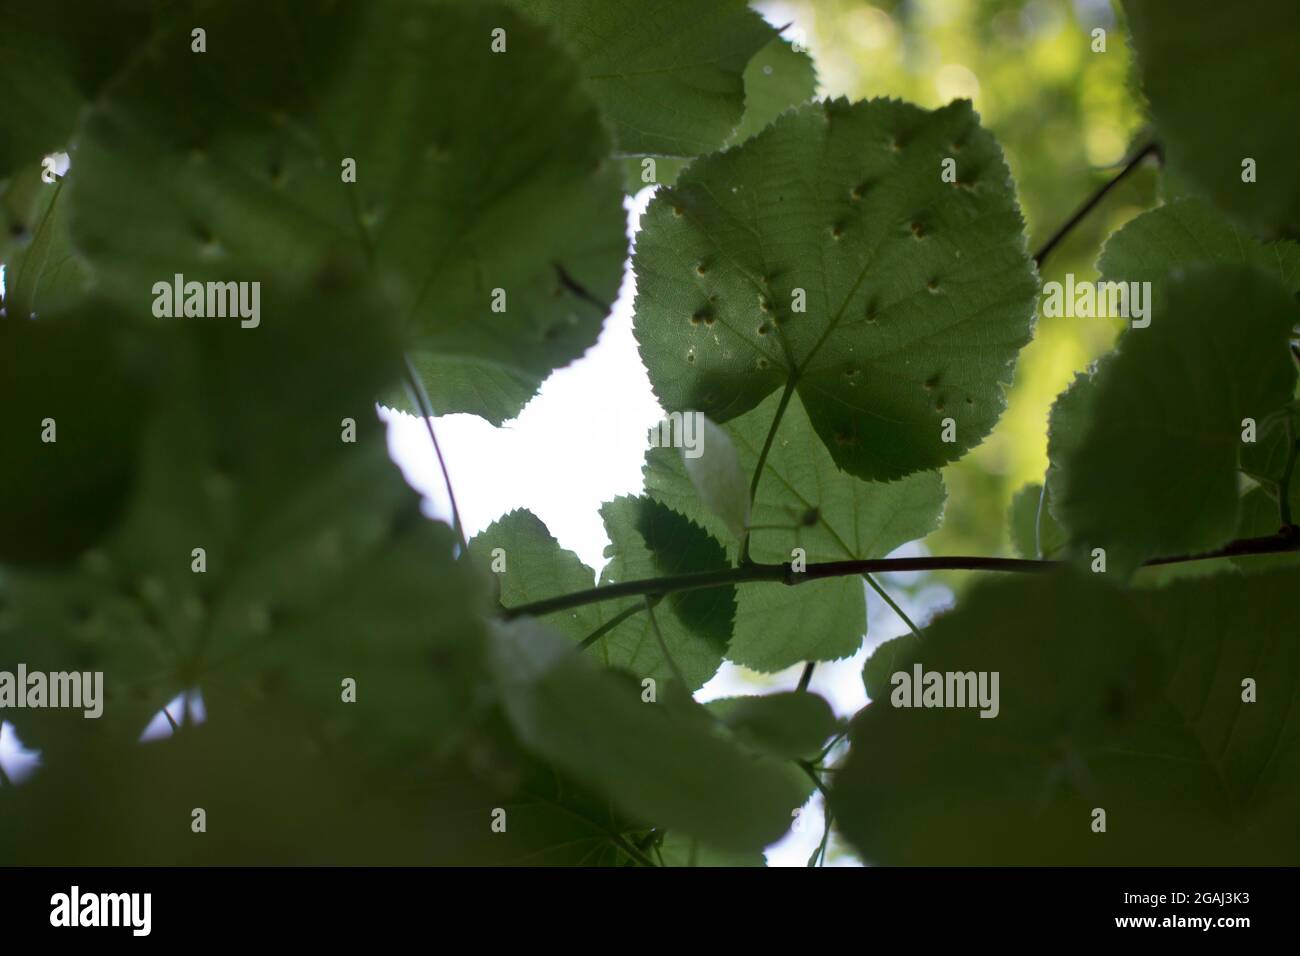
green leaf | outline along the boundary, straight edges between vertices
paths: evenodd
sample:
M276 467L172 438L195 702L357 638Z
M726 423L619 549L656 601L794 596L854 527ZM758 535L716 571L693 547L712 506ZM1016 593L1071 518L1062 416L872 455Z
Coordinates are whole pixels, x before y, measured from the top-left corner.
M75 300L85 287L84 269L71 246L65 213L66 203L60 202L66 179L48 184L42 182L39 167L25 170L5 191L3 217L8 223L10 234L22 237L21 241L0 246L0 258L6 266L5 296L0 301L7 315L17 318L25 318ZM11 188L15 194L13 205L9 202ZM28 183L41 184L33 189L26 188Z
M728 568L725 551L708 533L663 505L646 499L621 497L601 509L612 544L605 552L611 560L601 577L601 584ZM480 567L490 571L495 557L505 560L505 571L496 573L502 606L511 608L594 587L595 573L572 552L562 549L539 519L522 509L503 516L469 542L471 555ZM606 631L588 652L607 665L624 669L635 676L665 682L676 677L670 663L664 659L642 596L587 604L545 616L546 626L580 643L630 610L628 619ZM674 662L693 690L701 687L719 668L730 634L735 601L734 587L670 594L656 604L655 617Z
M0 103L0 180L47 154L68 146L79 111L93 98L150 33L155 11L163 8L157 0L107 0L88 5L77 0L0 0L0 88L5 91Z
M761 851L729 852L719 851L675 832L668 832L658 851L658 856L662 859L663 865L670 867L762 867L767 864L764 855Z
M890 479L951 462L984 438L1001 413L1015 357L1030 335L1037 280L1026 251L1022 223L1001 151L964 100L932 112L888 99L850 104L843 99L801 106L740 147L695 161L670 190L660 189L643 218L634 259L638 285L635 331L655 392L669 411L699 410L720 423L739 416L788 383L794 383L816 430L840 467L859 477ZM943 182L944 159L955 160L955 182ZM944 421L956 426L952 442L943 441Z
M319 753L294 731L295 715L275 709L258 715L224 711L202 726L184 726L171 738L146 744L90 748L73 761L43 753L44 765L33 778L15 787L0 787L0 857L11 865L50 866L259 866L428 865L431 836L443 818L443 809L418 804L397 788L380 785L356 752ZM192 829L194 808L204 809L206 830L198 835Z
M826 741L837 730L837 721L828 703L821 696L808 692L795 691L756 696L726 698L713 701L706 706L713 713L744 742L777 756L793 759L816 757Z
M1270 236L1300 236L1300 184L1294 174L1295 158L1300 151L1300 104L1292 93L1300 86L1300 64L1295 55L1295 37L1300 34L1300 7L1289 0L1260 0L1244 11L1232 5L1198 4L1193 12L1177 0L1132 0L1125 4L1143 88L1168 161L1218 206L1255 232ZM1256 160L1256 182L1243 182L1243 160Z
M698 708L687 700L671 707L642 701L642 685L621 674L600 670L532 622L522 621L494 635L493 654L502 704L522 742L532 751L610 798L623 810L728 851L756 850L779 837L790 824L792 810L802 802L801 792L780 763L746 754L680 708Z
M1053 439L1057 474L1049 477L1059 517L1079 550L1106 549L1108 571L1127 574L1149 557L1209 550L1231 540L1238 521L1237 469L1243 417L1262 418L1289 399L1296 385L1295 367L1286 345L1298 311L1285 287L1251 268L1216 266L1191 271L1164 284L1154 304L1150 328L1129 330L1116 354L1101 364L1090 386L1070 406L1088 405L1087 426L1071 436ZM1054 436L1060 419L1053 413Z
M1240 538L1257 537L1276 534L1282 525L1276 491L1257 485L1242 496L1240 504L1240 515L1235 537ZM1257 571L1277 567L1294 567L1300 563L1300 551L1267 555L1237 556L1231 559L1233 564L1245 571ZM1289 498L1293 521L1300 513L1300 481L1292 481Z
M134 483L136 444L145 385L143 368L133 361L133 343L115 334L119 316L98 304L87 304L73 311L32 321L25 318L0 319L0 445L13 462L0 469L0 561L25 566L55 566L71 560L106 535L121 516Z
M652 12L640 4L615 0L513 0L516 6L557 31L578 60L587 86L614 130L617 148L620 153L691 157L720 147L741 118L746 92L744 73L752 57L775 33L743 0L658 0Z
M19 733L30 746L57 749L97 739L135 740L152 715L180 691L198 687L214 720L224 713L248 715L269 701L319 746L361 747L377 762L394 764L448 749L471 718L481 676L481 620L488 605L467 562L454 562L451 529L422 517L418 499L388 458L384 430L370 398L398 369L392 337L383 335L385 307L340 287L328 296L289 301L268 292L261 305L279 320L248 330L232 319L168 325L134 337L132 360L154 374L137 444L109 423L101 434L85 434L75 417L60 429L58 447L68 447L67 469L107 442L132 464L134 478L119 521L73 562L43 573L7 567L0 583L0 669L24 662L31 671L104 671L104 717L84 721L79 711L48 709L15 711ZM86 335L68 342L98 360L114 353ZM346 679L355 680L356 702L343 702ZM57 315L30 325L58 330ZM115 395L115 372L107 372L106 396ZM358 336L358 319L371 331ZM356 441L345 440L349 421Z
M735 539L742 540L747 532L749 513L749 482L739 463L736 451L726 431L701 415L698 455L693 457L686 449L682 450L684 468L702 503L709 511L720 518Z
M957 610L932 622L922 643L909 636L882 646L867 667L873 702L853 721L850 756L833 783L832 800L837 825L870 863L971 865L1294 864L1300 857L1300 829L1294 813L1300 764L1291 718L1300 671L1300 645L1290 639L1300 625L1300 610L1275 598L1296 588L1295 571L1242 578L1231 576L1180 583L1164 590L1126 593L1105 586L1093 576L1072 572L990 581L969 592ZM917 664L927 673L998 673L998 714L985 720L971 707L893 707L894 694L905 696L905 685L889 686L892 672L911 676ZM1243 703L1243 681L1258 681L1258 702ZM1106 833L1091 829L1097 807L1106 811Z
M636 851L650 827L618 811L608 799L591 791L520 749L508 732L503 734L494 732L475 742L479 774L468 766L453 766L439 773L428 796L435 810L433 860L436 865L469 866L622 866L647 860L652 853Z
M1069 539L1052 515L1050 498L1043 486L1036 482L1022 487L1014 496L1011 504L1009 520L1009 531L1013 548L1021 558L1053 558Z
M1199 200L1179 199L1134 218L1107 240L1097 264L1103 281L1149 281L1153 283L1153 296L1163 295L1159 287L1171 270L1188 268L1194 265L1219 263L1251 265L1272 276L1293 292L1300 291L1300 244L1287 241L1264 243L1239 230Z
M788 563L801 547L808 562L879 558L937 528L946 495L937 472L925 472L893 483L864 483L842 473L813 429L798 397L789 403L769 453L752 512L751 558L759 562ZM784 588L767 583L740 585L735 630L727 656L738 663L761 671L777 671L803 660L831 660L853 655L861 644L866 625L864 584L860 578L846 576ZM661 448L648 451L644 472L646 493L705 526L716 535L725 535L725 527L699 503L676 451ZM742 472L753 473L780 400L775 395L725 427L737 451Z
M811 58L804 53L795 53L790 43L776 36L759 50L749 62L744 72L745 111L739 124L729 135L724 145L734 145L752 137L762 130L787 109L803 104L815 95L816 73ZM672 185L681 171L694 157L654 157L653 178L647 179L651 169L645 165L646 156L633 156L622 159L629 192L634 193L649 185Z
M601 638L591 652L608 665L622 668L639 679L653 678L662 683L676 676L673 662L692 691L698 689L717 672L731 635L736 609L736 591L730 586L671 593L655 604L653 621L649 611L639 611ZM602 585L683 574L724 570L730 567L724 547L698 525L655 500L622 496L602 506L601 514L612 543L604 552L609 561L599 577ZM604 603L605 620L646 602L642 596ZM653 625L657 623L673 663L664 658Z
M499 586L499 598L503 607L512 608L565 594L586 590L595 586L595 572L582 563L575 553L562 549L541 520L527 510L515 510L501 517L468 542L470 555L485 572L494 574ZM595 602L552 614L544 618L547 627L579 643L614 615L606 614L607 602ZM494 571L493 566L500 566L504 561L504 571Z
M1242 454L1242 470L1256 480L1264 483L1277 484L1283 480L1300 447L1300 401L1291 401L1256 423L1257 429L1254 443L1243 443Z
M817 75L813 60L805 52L796 52L790 42L780 37L775 37L756 53L747 66L744 74L745 96L745 110L741 121L728 139L728 145L740 144L758 134L788 109L802 105L812 99L816 93Z
M273 7L228 6L206 15L207 53L191 54L188 22L158 39L157 56L138 58L83 118L73 190L73 236L107 290L134 311L149 314L153 284L179 273L191 281L266 278L285 288L300 286L346 266L368 265L385 285L437 412L472 411L499 422L514 415L552 369L576 359L595 341L620 281L627 246L620 179L597 108L582 88L577 66L545 31L504 6L392 0L317 2ZM492 30L507 30L508 52L492 52ZM343 181L348 158L356 162L356 182Z

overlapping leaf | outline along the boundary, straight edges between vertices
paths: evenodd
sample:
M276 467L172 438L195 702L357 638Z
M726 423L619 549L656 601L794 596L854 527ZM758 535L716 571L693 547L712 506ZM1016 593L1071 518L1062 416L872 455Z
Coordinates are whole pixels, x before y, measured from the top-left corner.
M92 99L149 35L156 21L168 12L160 0L106 0L88 5L74 0L2 0L0 6L0 87L5 93L0 99L0 181L51 151L67 147L79 111ZM172 6L187 9L201 4L185 3Z
M1295 591L1293 571L1179 584L1164 590L1125 594L1086 575L1056 575L990 583L969 593L960 609L930 624L923 643L908 636L880 647L867 667L868 690L874 701L854 722L849 761L836 777L832 796L837 822L868 861L881 864L1133 864L1293 863L1300 858L1300 829L1293 811L1300 773L1295 686L1300 677L1300 647L1292 638L1300 624L1295 606L1277 603L1277 595ZM987 720L971 707L907 708L893 706L894 673L912 674L918 664L928 673L999 673L999 713ZM1243 700L1248 677L1256 682L1256 702ZM1095 810L1105 810L1105 832L1094 831Z
M1204 264L1241 264L1255 266L1293 291L1300 291L1300 244L1288 241L1260 242L1236 227L1199 200L1182 198L1137 216L1108 239L1097 263L1102 281L1133 282L1148 281L1159 287L1171 271ZM1161 290L1153 287L1153 295L1159 295Z
M1172 0L1131 0L1125 4L1143 88L1169 162L1216 204L1260 235L1300 237L1300 183L1294 173L1296 155L1300 152L1300 102L1294 94L1300 87L1300 62L1295 55L1295 37L1300 34L1300 7L1289 0L1260 0L1244 10L1232 5L1209 3L1188 4ZM1243 181L1243 160L1255 161L1255 182Z
M652 7L606 0L513 0L515 5L559 33L578 60L585 83L615 131L617 149L622 153L690 157L718 149L740 120L747 92L743 75L754 54L774 36L774 31L741 0L660 0Z
M890 483L862 483L841 472L815 432L799 399L794 397L787 408L770 451L751 515L750 557L759 562L789 563L800 547L807 562L881 558L904 543L925 536L937 526L946 495L938 473L928 472ZM734 661L760 670L775 671L803 660L830 660L854 654L866 630L865 586L860 578L845 576L785 588L766 583L739 586L735 632L727 655ZM703 508L685 472L680 451L659 447L648 452L645 470L646 492L726 539L726 525ZM741 471L752 475L780 400L773 395L757 408L725 425L738 454ZM706 441L702 457L710 455Z
M1119 351L1102 363L1093 379L1077 381L1053 416L1052 455L1056 468L1048 477L1058 516L1081 550L1106 549L1109 570L1127 573L1149 557L1209 550L1232 538L1238 522L1237 472L1244 417L1262 419L1291 398L1297 377L1286 343L1299 314L1286 287L1251 268L1215 265L1168 278L1158 289L1150 327L1126 333Z
M1042 485L1035 483L1022 487L1013 498L1009 518L1009 533L1014 550L1022 558L1055 558L1067 542L1068 537L1053 517L1050 500Z
M645 214L634 260L638 282L635 330L656 394L669 411L699 410L720 423L739 416L786 383L795 383L813 424L840 467L861 477L895 478L953 460L983 439L998 418L1017 351L1029 340L1036 280L1002 153L964 100L932 112L894 101L835 101L801 106L740 147L695 162L671 189L660 191Z
M20 661L33 671L103 671L105 686L104 717L85 721L78 710L15 710L18 731L29 745L58 751L94 740L134 740L157 710L181 690L198 687L214 721L270 704L322 746L362 746L380 764L412 759L447 749L473 713L481 650L481 618L487 602L464 564L453 562L451 530L421 517L418 500L391 464L370 397L397 369L389 337L382 335L384 308L339 287L327 295L293 303L268 295L260 327L248 331L229 319L139 334L133 358L153 375L137 450L127 427L98 421L96 433L73 415L59 432L60 468L74 468L106 443L125 449L133 479L121 519L106 534L98 529L76 561L51 571L6 570L0 590L0 665L11 671ZM131 363L109 364L107 394L115 395ZM41 365L56 387L79 368ZM355 680L355 703L343 702L343 681ZM56 317L31 325L69 333ZM36 426L23 444L42 454ZM83 335L67 344L90 349L94 340ZM356 335L358 319L370 322L367 335Z
M679 830L724 851L757 850L781 835L804 796L786 765L748 753L711 730L707 714L687 700L671 706L643 701L643 685L619 673L599 670L567 645L526 620L496 635L493 654L504 708L525 746L610 798L627 811L644 817L671 831Z
M154 56L139 58L83 119L72 232L108 290L133 311L148 315L154 283L181 272L189 279L244 280L266 275L285 287L316 274L324 264L365 261L381 273L437 411L473 411L497 423L517 413L548 373L593 345L620 280L626 247L619 172L608 159L609 139L573 62L543 29L503 6L389 0L226 7L205 17L207 53L192 52L188 25L160 36ZM507 32L506 52L492 51L494 29ZM355 161L355 182L344 181L346 161Z
M674 663L693 691L703 685L717 670L727 646L735 610L735 590L731 586L671 594L655 603L653 621L643 596L598 602L546 616L546 624L578 643L607 628L589 652L602 663L628 671L637 677L666 681L675 677ZM610 561L601 575L601 584L727 569L725 549L699 526L662 504L643 498L620 497L601 508L612 543L606 551ZM595 574L571 552L561 549L542 523L528 511L514 511L494 523L471 541L471 551L482 566L491 567L494 549L501 549L506 570L498 574L502 605L513 607L593 587ZM673 662L665 659L654 631L657 625Z
M0 263L5 266L5 289L0 305L8 317L23 318L73 301L85 288L84 270L72 247L67 225L66 200L62 201L65 181L44 182L41 166L26 167L13 176L0 192Z

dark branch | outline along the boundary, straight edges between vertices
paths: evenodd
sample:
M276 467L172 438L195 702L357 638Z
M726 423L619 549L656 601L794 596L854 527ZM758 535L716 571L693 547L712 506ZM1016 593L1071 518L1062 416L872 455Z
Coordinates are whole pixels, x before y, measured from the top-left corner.
M1159 154L1159 145L1153 141L1146 144L1134 155L1114 177L1107 182L1076 210L1069 220L1060 227L1035 255L1035 263L1040 268L1047 257L1055 248L1101 201L1109 192L1141 164L1148 155Z
M843 576L890 572L953 570L975 570L1028 573L1048 570L1067 562L1049 559L1038 560L965 556L938 556L835 561L808 564L802 572L795 572L790 564L749 564L736 568L622 582L593 588L505 609L502 617L539 616L591 603L632 596L663 596L672 593L757 582L779 582L792 586L808 581ZM1232 557L1300 551L1300 527L1291 525L1272 535L1236 540L1214 551L1152 559L1144 566L1158 566Z

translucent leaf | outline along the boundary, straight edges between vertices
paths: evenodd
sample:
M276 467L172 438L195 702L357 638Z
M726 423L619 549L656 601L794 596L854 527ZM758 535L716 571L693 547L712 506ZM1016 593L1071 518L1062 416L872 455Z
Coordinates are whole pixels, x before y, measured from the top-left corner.
M604 663L624 669L639 679L653 678L661 682L674 678L678 670L691 690L697 689L716 673L729 642L736 610L736 589L731 586L671 593L655 604L653 620L647 610L638 611L599 640L591 652ZM665 505L647 498L620 497L600 508L612 544L605 550L609 561L599 577L602 584L728 569L729 565L724 547L700 526ZM606 618L646 603L640 596L604 604ZM665 659L654 631L657 624L672 661Z
M642 597L595 602L544 616L547 627L580 643L608 627L587 652L608 666L622 668L637 677L669 682L677 675L664 657L653 625L657 623L673 661L693 691L715 674L728 642L735 605L735 588L729 587L671 594L656 602L653 624ZM723 547L690 521L661 504L646 499L621 497L601 508L612 543L606 553L611 560L601 576L601 584L728 568ZM514 511L500 518L470 542L470 553L484 570L504 561L505 570L496 573L502 606L510 608L594 587L595 575L575 554L560 547L541 521L528 511Z
M795 383L813 424L839 466L860 477L891 479L950 462L983 439L999 416L1017 352L1029 339L1037 283L1002 153L965 100L932 112L892 100L834 101L799 107L738 148L695 161L671 189L660 189L643 218L634 259L638 284L635 330L656 394L669 411L699 410L720 423L741 415L788 382Z
M1042 485L1034 483L1025 486L1016 493L1012 500L1009 519L1009 532L1012 545L1018 556L1031 559L1056 557L1069 539L1052 514L1050 501Z
M66 201L60 202L64 187L63 179L49 184L43 181L40 166L21 170L0 193L0 228L6 238L0 239L0 260L6 267L4 295L0 303L8 317L25 318L72 302L85 290L84 268L72 248L66 220Z
M701 416L702 423L698 456L682 451L684 468L696 490L703 505L722 520L733 537L739 540L745 537L749 516L749 481L739 464L736 451L729 436L721 427Z
M745 110L740 123L729 137L728 145L742 143L762 131L786 110L802 105L812 99L816 92L817 74L812 59L805 52L796 52L789 41L778 37L771 40L755 54L745 69Z
M740 122L727 138L725 146L740 143L761 131L787 109L803 104L814 96L816 85L816 73L811 58L805 53L795 53L789 42L776 36L753 56L744 72L745 110ZM654 184L668 186L673 184L681 170L693 157L654 157L654 167L647 167L644 156L633 156L622 159L629 192L635 193L646 186ZM647 174L653 168L653 180L647 181Z
M617 148L622 153L688 157L711 151L721 146L741 118L746 92L743 73L754 54L774 36L774 30L740 0L659 0L652 9L626 0L513 0L529 16L556 29L577 58L587 86L614 129Z
M788 405L768 456L751 517L750 557L757 562L791 563L800 547L807 562L878 558L936 529L945 499L943 483L937 472L924 472L893 483L863 483L841 472L813 429L797 396ZM776 671L803 660L832 660L854 654L866 630L865 586L860 578L846 576L781 588L768 583L739 585L735 632L727 655L734 661L762 671ZM644 470L647 495L662 501L721 536L726 528L700 504L675 450L650 449ZM779 402L774 394L754 410L725 425L737 451L741 470L752 475Z

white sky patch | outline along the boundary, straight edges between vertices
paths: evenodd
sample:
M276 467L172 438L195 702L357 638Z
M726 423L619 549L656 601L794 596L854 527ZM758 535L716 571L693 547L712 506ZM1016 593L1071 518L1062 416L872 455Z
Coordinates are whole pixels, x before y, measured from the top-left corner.
M152 718L139 739L142 742L167 738L175 733L173 722L178 726L202 724L206 719L206 711L201 692L197 689L181 692Z
M0 766L12 783L17 784L29 778L40 764L40 751L27 749L9 721L0 722Z
M609 542L598 513L601 504L618 496L643 492L642 466L647 445L647 430L663 418L631 332L636 283L628 262L621 290L597 344L574 363L554 373L520 415L498 429L477 416L458 414L435 418L435 425L467 536L471 537L514 508L527 508L543 521L557 541L599 574ZM867 656L883 641L906 633L907 628L873 590L867 590L869 637L854 657L817 665L809 689L825 696L838 716L848 717L867 703L861 674ZM381 417L388 422L389 452L413 487L426 496L426 513L450 523L451 513L442 476L428 435L420 418L381 409ZM795 689L803 665L772 675L756 674L725 661L720 670L696 695L699 700ZM769 866L804 866L822 837L821 797L816 794L801 814L801 827L767 849ZM897 585L915 580L916 575L900 575L893 585L879 581L921 627L937 607L951 603L952 594L944 587L924 588L912 597ZM648 188L629 201L629 235L633 237L653 192ZM896 551L900 555L924 553L915 543Z

